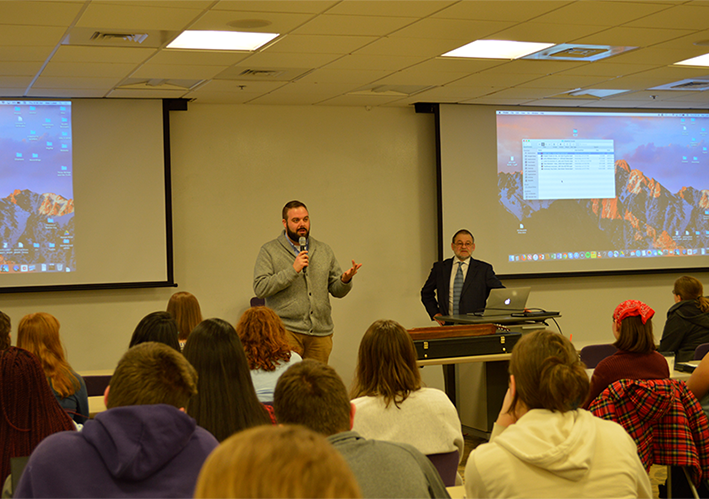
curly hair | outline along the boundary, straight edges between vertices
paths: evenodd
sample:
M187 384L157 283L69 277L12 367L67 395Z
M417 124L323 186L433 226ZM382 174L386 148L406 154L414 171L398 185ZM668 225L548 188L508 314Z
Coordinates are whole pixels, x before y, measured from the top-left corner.
M292 349L287 340L285 328L281 320L272 309L262 306L248 308L241 317L236 326L236 330L242 344L251 370L260 369L273 372L281 361L286 362L290 361Z

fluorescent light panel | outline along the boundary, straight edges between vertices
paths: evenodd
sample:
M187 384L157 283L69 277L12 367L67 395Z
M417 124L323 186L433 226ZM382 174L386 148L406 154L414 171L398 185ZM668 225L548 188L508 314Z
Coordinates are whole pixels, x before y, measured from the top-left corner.
M250 51L254 51L261 47L278 36L280 35L276 33L245 32L229 31L209 31L194 30L183 32L168 45L167 48L174 49L217 50Z
M675 63L676 65L680 65L697 66L709 67L709 54L704 54L706 55L699 56Z
M524 42L500 40L478 40L446 53L442 57L477 58L506 59L517 59L550 47L555 45L551 43L542 43Z

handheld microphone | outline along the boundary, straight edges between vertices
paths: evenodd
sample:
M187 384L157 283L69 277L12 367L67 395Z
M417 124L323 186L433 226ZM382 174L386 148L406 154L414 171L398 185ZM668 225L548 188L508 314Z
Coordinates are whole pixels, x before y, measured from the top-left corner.
M307 240L305 237L301 236L299 239L299 251L302 252L306 250ZM307 267L308 266L302 268L304 276L305 275Z

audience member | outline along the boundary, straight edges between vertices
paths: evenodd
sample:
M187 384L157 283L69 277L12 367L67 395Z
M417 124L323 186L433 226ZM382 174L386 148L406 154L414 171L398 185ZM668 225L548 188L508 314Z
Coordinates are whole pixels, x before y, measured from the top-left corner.
M455 407L445 393L437 389L422 387L419 369L416 365L416 351L411 336L399 323L389 320L380 320L373 323L364 334L360 344L353 388L351 394L357 413L352 429L366 438L411 444L425 455L449 453L457 450L461 459L464 446L460 420Z
M278 421L283 424L297 424L302 425L327 437L328 441L343 455L358 481L363 497L374 498L411 498L448 497L445 487L436 469L426 456L410 445L366 439L351 430L355 414L344 383L333 368L314 360L307 359L288 369L281 377L276 387L274 407Z
M197 389L197 373L179 352L163 344L146 342L129 349L118 363L105 396L108 409L87 422L81 432L61 433L46 438L33 452L21 478L16 497L162 497L191 497L201 466L210 452L219 445L216 439L182 411Z
M173 294L169 300L167 307L167 311L174 318L178 328L178 339L180 348L184 348L187 339L192 330L203 320L200 306L196 297L188 292L178 292Z
M55 317L47 313L35 313L24 316L19 322L17 336L17 346L29 351L39 358L50 386L60 404L75 422L82 424L89 418L88 394L85 383L82 377L73 370L65 357L65 352L59 334L60 324Z
M589 382L584 366L572 344L560 334L545 330L524 335L513 349L510 362L510 385L489 442L479 446L470 453L465 470L465 488L467 498L566 497L652 497L650 480L638 456L635 443L620 425L597 418L579 407L588 394Z
M181 350L178 339L178 330L176 322L168 312L157 311L146 315L137 325L133 333L129 344L129 348L145 342L156 342L165 344L173 348L179 352Z
M4 313L0 311L0 350L5 350L11 346L11 318Z
M197 393L187 404L187 413L194 418L198 424L209 431L221 442L237 432L260 424L271 424L271 420L266 410L256 396L242 345L236 332L230 324L220 319L206 319L194 328L187 341L184 351L184 356L198 372Z
M272 403L274 390L279 377L292 365L303 360L297 352L292 351L287 339L286 331L282 321L274 311L266 307L261 306L248 308L241 317L236 326L236 330L246 353L253 383L259 399L262 403Z
M697 398L700 402L704 412L709 418L709 355L705 355L691 375L686 384L688 388Z
M361 497L355 478L342 457L322 436L308 429L296 426L270 426L249 429L234 435L221 444L207 459L199 476L194 498L228 497L233 498L356 498Z
M675 352L675 362L684 362L693 359L694 352L697 346L704 343L709 343L709 300L703 296L703 284L695 278L690 276L684 276L677 279L674 284L673 292L675 304L668 311L664 329L659 348L663 352Z
M602 360L596 367L592 375L588 397L583 406L587 410L592 401L614 382L623 379L665 379L670 377L669 367L665 357L656 351L653 334L652 319L655 312L645 303L635 300L628 300L618 305L613 314L612 331L616 340L613 345L619 350L612 355Z
M11 347L0 351L0 407L2 414L0 421L0 439L1 444L0 485L4 482L10 471L10 458L28 456L45 437L60 431L74 431L75 427L71 419L60 406L49 387L39 359L28 351L15 347Z

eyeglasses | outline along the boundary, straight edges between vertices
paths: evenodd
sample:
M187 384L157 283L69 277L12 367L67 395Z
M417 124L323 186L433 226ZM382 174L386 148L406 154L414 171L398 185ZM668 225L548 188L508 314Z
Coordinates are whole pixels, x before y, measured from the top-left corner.
M456 247L472 247L473 245L473 243L469 241L467 242L463 242L459 241L454 243Z

